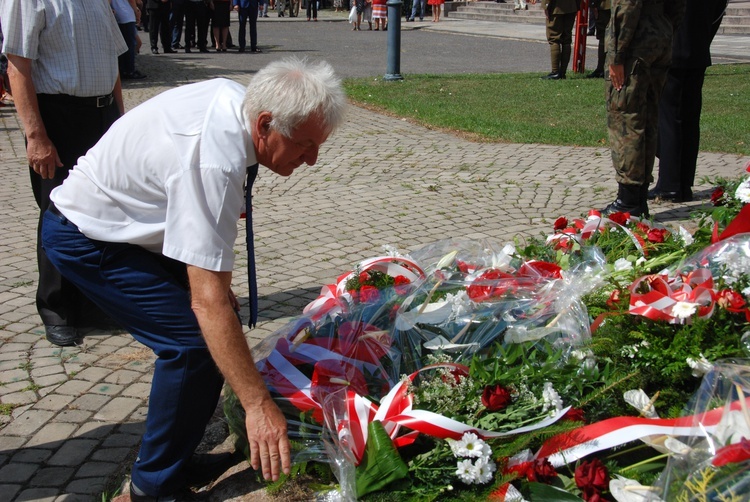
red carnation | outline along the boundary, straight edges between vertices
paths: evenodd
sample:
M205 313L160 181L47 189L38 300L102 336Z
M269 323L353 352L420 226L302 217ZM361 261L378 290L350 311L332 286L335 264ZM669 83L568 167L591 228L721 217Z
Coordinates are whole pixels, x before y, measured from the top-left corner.
M615 212L607 216L610 220L618 224L623 226L627 224L627 223L630 218L630 212Z
M575 471L575 484L582 490L584 500L588 502L593 502L597 500L601 500L600 492L609 487L609 475L605 466L598 458L589 461L585 461L578 465Z
M729 289L726 289L719 292L717 302L721 307L731 312L738 312L742 310L745 305L745 301L741 294Z
M500 385L485 386L481 399L482 403L488 411L498 411L507 407L512 402L511 392L506 388Z
M360 288L359 293L359 298L362 303L374 303L378 301L380 297L379 290L374 286L365 285Z
M564 217L560 217L555 220L553 228L556 231L562 230L567 227L568 223L568 219Z
M647 234L647 238L650 242L655 243L663 243L665 239L666 235L668 231L665 229L652 228L654 229L649 230Z
M724 205L725 201L724 197L725 191L723 187L717 187L712 193L710 199L711 203L715 206L720 206Z
M409 286L411 283L409 279L402 275L399 275L394 278L394 288L397 294L402 295L407 294L409 290Z

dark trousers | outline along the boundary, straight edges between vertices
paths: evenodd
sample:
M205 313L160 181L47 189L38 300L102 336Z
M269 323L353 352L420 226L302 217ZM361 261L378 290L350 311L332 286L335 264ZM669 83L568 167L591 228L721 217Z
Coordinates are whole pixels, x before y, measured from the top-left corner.
M42 238L50 259L66 277L140 342L152 349L157 356L151 387L146 427L138 457L132 469L132 482L141 490L153 497L174 493L186 483L184 467L202 438L205 428L217 405L223 383L223 379L209 353L192 309L185 265L135 245L91 240L82 234L74 224L58 214L49 211L45 214Z
M49 260L41 244L42 217L50 203L49 195L53 189L62 184L79 157L85 154L99 139L119 116L119 111L115 103L105 107L98 108L82 104L74 98L62 96L39 94L37 98L41 117L51 141L54 145L64 166L56 168L54 179L43 179L30 168L31 185L36 202L40 209L40 216L37 235L37 257L39 273L36 301L38 311L44 325L92 326L102 319L93 318L99 315L97 311L90 309L90 304L74 285L64 278Z
M310 18L317 19L317 0L307 0L306 14L308 19L312 19ZM312 15L311 17L311 13L312 11Z
M700 119L702 104L702 90L706 68L694 69L669 69L667 79L659 104L659 141L658 152L659 162L658 191L679 192L684 196L691 195L694 182L700 137Z
M171 49L172 44L171 41L172 38L169 19L170 10L169 3L160 3L158 8L154 9L148 9L149 13L149 33L150 45L152 49L158 48L158 41L161 37L162 49Z
M119 70L121 75L127 75L132 74L135 70L135 60L137 43L136 39L137 35L137 30L135 22L129 23L119 24L120 31L128 47L128 51L120 55L118 59Z
M186 23L185 30L185 46L190 48L193 43L199 48L206 48L208 41L208 28L209 22L208 13L208 9L204 2L195 2L188 0L185 4L185 19ZM196 31L196 24L197 26L197 34Z
M185 0L172 0L172 6L169 19L171 32L171 46L176 49L179 44L182 37L185 12Z
M257 28L258 6L257 1L250 1L250 8L240 8L238 12L239 22L239 31L238 35L239 39L239 48L243 50L246 46L246 25L249 24L250 40L250 46L251 50L255 50L257 47Z

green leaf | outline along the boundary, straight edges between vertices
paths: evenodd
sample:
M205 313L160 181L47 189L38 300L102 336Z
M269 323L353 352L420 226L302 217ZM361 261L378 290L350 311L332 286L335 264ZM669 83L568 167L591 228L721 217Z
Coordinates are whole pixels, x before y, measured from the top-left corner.
M381 422L376 420L368 424L368 435L365 456L362 462L356 469L356 481L357 497L359 498L367 494L381 489L390 483L408 476L408 467L399 454Z
M554 486L541 483L529 483L528 487L529 487L531 495L531 500L534 502L581 502L581 498Z

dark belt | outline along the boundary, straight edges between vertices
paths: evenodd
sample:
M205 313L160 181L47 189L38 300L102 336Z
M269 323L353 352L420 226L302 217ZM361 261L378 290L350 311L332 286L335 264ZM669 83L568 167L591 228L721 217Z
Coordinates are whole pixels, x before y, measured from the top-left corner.
M53 214L59 217L63 217L62 213L57 208L54 203L50 202L50 203L47 210L48 211L52 214Z
M80 107L84 107L101 108L109 106L114 102L114 97L113 93L109 93L109 94L101 96L85 97L81 97L64 94L38 94L37 96L38 100L53 103L61 103L68 104Z

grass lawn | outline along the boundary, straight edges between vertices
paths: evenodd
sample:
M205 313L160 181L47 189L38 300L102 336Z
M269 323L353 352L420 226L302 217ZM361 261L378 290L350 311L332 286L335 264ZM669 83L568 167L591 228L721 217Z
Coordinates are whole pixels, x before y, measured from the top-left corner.
M553 144L559 145L602 146L607 145L604 81L600 79L587 79L580 75L569 73L566 81L541 81L538 72L519 74L416 75L406 75L404 80L392 82L370 79L346 79L345 86L351 100L360 105L399 116L411 118L425 126L455 131L478 141ZM703 90L703 108L701 124L701 150L750 155L750 64L714 66L708 69Z

